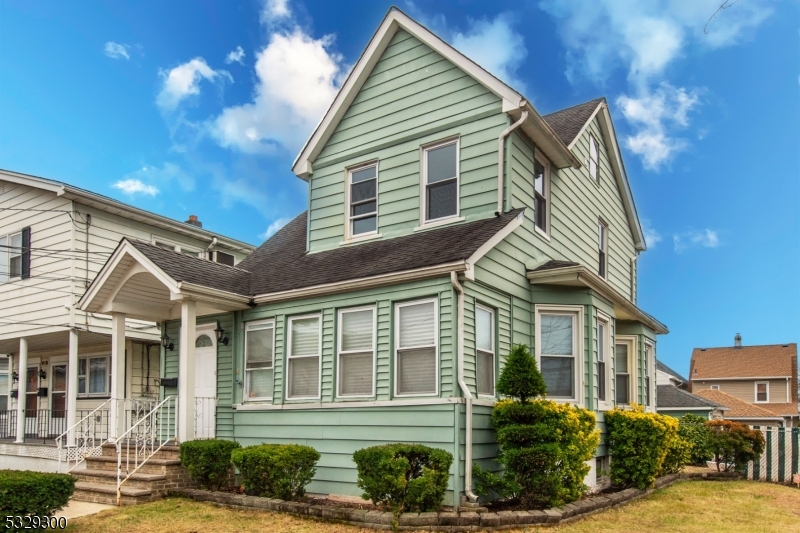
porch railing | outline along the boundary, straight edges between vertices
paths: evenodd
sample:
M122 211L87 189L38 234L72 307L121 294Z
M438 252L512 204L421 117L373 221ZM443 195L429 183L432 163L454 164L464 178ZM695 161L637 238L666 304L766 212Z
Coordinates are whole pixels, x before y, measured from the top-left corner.
M167 443L176 440L178 407L178 396L168 396L145 413L141 413L141 418L126 431L116 439L116 448L118 461L117 472L117 506L121 503L121 486Z
M195 397L194 422L194 439L210 439L215 438L217 397Z
M102 444L108 439L109 419L109 404L113 401L109 399L92 411L77 411L76 414L80 417L78 422L59 435L56 439L59 461L58 472L62 472L62 463L66 465L66 472L72 471L84 461L86 457L100 455ZM69 436L70 432L74 432L74 442L70 442Z
M16 430L17 426L16 422L17 418L17 414L16 410L4 410L0 412L0 439L16 439Z

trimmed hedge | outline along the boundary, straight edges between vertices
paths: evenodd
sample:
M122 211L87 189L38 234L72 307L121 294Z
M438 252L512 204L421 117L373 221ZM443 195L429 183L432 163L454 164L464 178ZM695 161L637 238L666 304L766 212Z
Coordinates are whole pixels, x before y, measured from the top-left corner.
M710 430L706 424L707 418L691 414L687 414L679 419L679 428L678 432L679 436L693 444L690 454L689 464L705 466L706 461L711 459L713 455L709 445L710 441Z
M203 488L211 490L218 490L226 484L231 466L231 453L240 447L239 442L211 439L209 440L194 440L181 443L180 448L180 459L182 464L187 470L191 479L195 481Z
M433 512L438 510L443 503L448 482L449 471L454 457L447 451L417 444L404 444L398 443L368 447L357 451L352 455L358 471L357 485L364 491L363 498L372 500L375 505L385 505L397 515L402 512Z
M716 420L705 423L710 431L709 446L713 454L718 470L728 471L732 468L741 469L745 467L749 461L753 461L760 457L765 448L765 442L763 434L759 430L754 430L744 424L732 421L722 420Z
M6 516L51 516L67 504L75 489L75 478L70 475L28 471L0 470L0 507L3 521Z
M684 467L691 462L691 453L693 448L693 444L679 435L676 435L670 442L667 449L667 453L663 461L658 477L677 473L681 472Z
M313 447L291 444L263 444L236 449L231 453L231 460L241 474L245 490L255 495L290 500L302 497L305 493L305 487L312 479L316 472L316 464L321 455Z

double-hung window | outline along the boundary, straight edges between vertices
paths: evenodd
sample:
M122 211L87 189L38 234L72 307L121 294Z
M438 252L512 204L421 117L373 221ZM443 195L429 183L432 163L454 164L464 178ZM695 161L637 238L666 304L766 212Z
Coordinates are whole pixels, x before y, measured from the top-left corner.
M88 397L95 396L108 396L110 392L111 364L109 356L106 355L102 356L91 356L78 358L78 396Z
M755 403L765 403L769 402L769 382L763 381L765 382L755 382Z
M245 400L271 400L273 395L274 371L274 320L248 323L245 329Z
M5 282L10 279L22 277L22 271L23 253L22 246L22 233L17 233L13 234L0 236L0 282Z
M456 139L428 146L423 148L424 213L424 221L428 222L457 216L459 211L459 141Z
M348 170L348 190L349 200L348 213L349 235L353 237L375 233L377 229L377 162L371 164Z
M578 313L553 309L537 309L537 353L539 360L541 371L547 387L547 396L554 399L573 401L578 401L580 391L579 382L580 370L578 332Z
M632 365L630 359L631 344L627 342L618 342L615 346L615 374L616 402L619 405L627 405L631 403L631 375Z
M7 356L0 355L0 415L3 411L7 411L9 406L8 403L9 386L10 360ZM1 418L0 422L2 422Z
M287 355L288 375L288 399L318 399L320 395L321 328L321 315L305 316L289 318L289 351Z
M536 157L534 160L534 217L535 227L546 234L549 230L548 227L549 191L550 187L549 170L549 164Z
M602 221L598 221L598 275L603 278L606 278L607 274L607 268L608 260L607 256L608 238L608 229L606 224Z
M598 182L599 180L599 150L597 141L593 135L589 135L589 156L588 167L591 178Z
M374 396L375 355L375 307L339 310L338 361L337 367L338 375L338 383L337 396L342 397Z
M396 304L395 347L395 391L397 396L430 395L438 394L437 314L435 300L428 300Z
M475 314L477 381L477 392L481 395L495 396L495 351L494 312L486 307L476 305Z
M609 325L608 320L598 317L597 322L597 358L598 400L600 404L606 404L608 396L608 368L607 363L608 357L609 335Z
M645 403L646 407L651 408L655 406L651 403L653 398L653 392L651 389L651 377L654 364L654 346L648 342L645 345L645 370L644 374L645 384Z

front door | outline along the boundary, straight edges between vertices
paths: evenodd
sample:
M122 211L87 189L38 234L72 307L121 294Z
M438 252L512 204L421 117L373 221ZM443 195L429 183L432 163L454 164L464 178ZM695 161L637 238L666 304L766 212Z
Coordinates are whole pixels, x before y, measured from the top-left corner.
M38 425L39 413L38 409L39 403L39 398L38 394L39 388L39 366L27 366L25 393L25 436L31 438L38 437L40 432Z
M195 346L195 426L196 438L201 439L215 438L216 401L217 359L217 350L214 331L210 330L197 331Z
M55 364L51 367L51 378L50 399L51 403L50 418L50 434L57 436L66 431L67 391L67 363L61 363Z

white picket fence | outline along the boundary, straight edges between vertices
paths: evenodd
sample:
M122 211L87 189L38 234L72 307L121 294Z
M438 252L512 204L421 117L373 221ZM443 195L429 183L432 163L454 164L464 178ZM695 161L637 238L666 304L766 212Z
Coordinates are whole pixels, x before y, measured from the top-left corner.
M784 483L793 483L793 475L800 475L799 457L800 453L800 428L765 427L753 426L753 429L761 431L764 436L766 444L765 449L759 460L749 462L747 469L747 479Z

